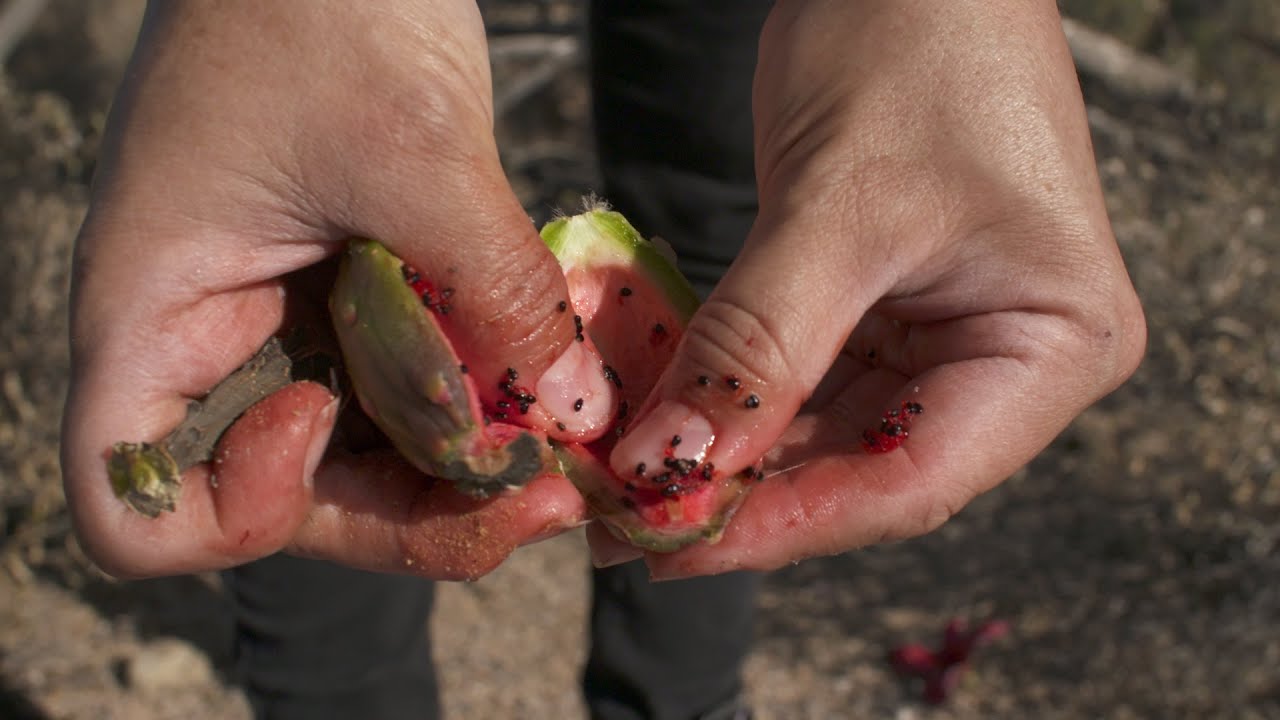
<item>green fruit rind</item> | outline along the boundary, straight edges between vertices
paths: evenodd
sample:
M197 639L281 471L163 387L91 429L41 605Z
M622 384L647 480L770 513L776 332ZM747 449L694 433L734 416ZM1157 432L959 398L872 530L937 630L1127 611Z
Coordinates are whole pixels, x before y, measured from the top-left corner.
M456 352L440 327L402 276L403 262L376 241L357 239L349 243L330 298L330 308L346 368L362 407L402 454L422 472L451 481L458 490L478 497L525 484L547 468L551 459L544 442L530 432L511 430L498 439L484 427L472 381L461 372Z
M641 275L661 290L664 299L682 320L688 321L700 304L694 289L672 261L652 242L644 238L620 213L597 207L574 216L558 218L546 224L540 232L542 239L559 261L566 274L578 267L598 268L603 265L616 265Z
M637 547L657 553L670 553L700 542L714 544L720 540L732 517L747 495L748 487L738 476L720 477L711 481L713 487L703 488L698 492L712 492L716 496L709 501L718 510L705 519L691 525L662 527L646 523L635 510L623 505L620 484L606 466L582 448L556 443L555 454L563 474L573 482L588 505L615 536Z
M715 543L720 539L729 521L747 493L748 487L739 476L717 477L688 495L668 499L627 493L625 482L616 477L597 453L607 454L608 444L593 450L577 445L555 444L555 453L563 474L575 485L591 509L614 535L633 545L654 552L669 553L700 542ZM645 238L620 214L598 204L577 215L555 219L541 229L541 237L561 264L572 291L578 276L587 282L616 270L636 293L630 303L659 302L662 306L657 315L683 328L699 306L698 296L678 268L669 249ZM616 347L609 347L601 336L592 334L601 351L627 352L636 331L649 332L646 327L625 329ZM687 511L698 516L690 521L677 521L666 514L668 510ZM631 399L638 404L647 392ZM589 320L589 329L602 320ZM662 521L650 520L656 514L664 517ZM633 316L616 322L635 322ZM618 329L606 320L607 330ZM665 365L665 357L654 360Z

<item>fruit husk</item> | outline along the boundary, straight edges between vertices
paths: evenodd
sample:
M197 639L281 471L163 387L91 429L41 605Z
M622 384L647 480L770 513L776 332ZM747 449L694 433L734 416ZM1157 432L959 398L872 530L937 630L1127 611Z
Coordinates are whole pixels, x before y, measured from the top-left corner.
M458 355L436 318L405 280L403 262L376 241L360 239L350 242L330 298L330 308L345 365L362 408L404 457L426 474L449 480L461 492L480 497L521 486L554 465L544 439L536 432L500 422L486 425L473 380L462 372Z

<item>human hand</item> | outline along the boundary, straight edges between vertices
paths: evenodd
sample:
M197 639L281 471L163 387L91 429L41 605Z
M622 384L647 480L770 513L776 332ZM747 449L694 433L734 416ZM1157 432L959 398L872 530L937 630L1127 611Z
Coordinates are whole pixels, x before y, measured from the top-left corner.
M1138 365L1146 342L1143 315L1112 236L1099 186L1079 89L1055 7L1050 2L797 2L778 2L763 32L754 96L760 212L744 250L691 323L675 359L611 459L617 473L655 459L673 435L681 435L683 452L731 473L765 456L768 479L753 489L719 543L646 558L654 578L665 579L743 569L772 569L796 560L929 532L1032 458L1084 408L1125 380ZM862 448L862 430L877 428L884 413L910 401L923 407L904 446L889 453L869 453ZM640 555L593 525L589 533L597 564L617 563Z
M195 0L150 5L125 84L112 111L90 207L75 255L72 331L73 369L64 425L63 470L72 515L84 548L108 573L141 576L222 568L284 550L369 569L412 572L435 578L477 577L498 564L514 548L580 522L586 509L578 494L564 478L539 478L517 496L475 501L421 475L392 452L325 454L339 405L320 385L298 382L259 403L223 436L214 463L187 471L176 511L152 520L129 511L110 491L103 460L114 441L160 438L182 419L189 398L199 397L246 360L267 338L296 320L326 322L323 300L333 273L321 263L354 235L377 238L428 276L457 289L443 325L458 347L487 349L466 359L479 386L491 392L510 366L529 379L539 400L525 421L555 437L579 439L598 435L610 417L613 392L591 351L576 341L571 316L556 311L554 299L568 297L562 273L505 181L493 140L489 73L483 27L474 3L452 0L360 3ZM597 398L575 413L571 403L584 395Z

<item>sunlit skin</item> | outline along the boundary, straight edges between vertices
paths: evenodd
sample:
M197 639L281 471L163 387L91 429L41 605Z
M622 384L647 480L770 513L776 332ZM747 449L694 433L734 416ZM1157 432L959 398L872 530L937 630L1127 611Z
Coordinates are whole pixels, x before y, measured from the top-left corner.
M351 236L376 237L442 288L455 288L441 321L458 343L491 351L467 362L469 375L498 401L497 381L511 367L531 389L576 340L565 280L503 176L492 132L491 87L483 27L474 3L457 0L391 0L374 4L191 0L151 4L125 84L112 110L74 269L71 386L64 423L63 474L77 530L86 550L110 573L141 576L224 568L283 550L360 567L449 579L484 575L516 548L585 522L584 501L564 478L540 477L518 495L482 502L461 498L385 451L356 454L329 442L338 409L325 387L299 383L263 401L222 440L219 466L191 469L177 511L153 521L126 510L107 487L103 459L112 442L160 438L181 419L186 404L231 372L302 309L322 314L325 261ZM1033 457L1080 411L1129 377L1144 352L1145 324L1106 219L1077 82L1054 2L1021 0L784 0L776 5L762 38L754 95L759 215L741 254L693 320L652 398L631 410L627 434L703 446L702 460L729 474L766 458L766 470L719 543L645 558L657 579L764 568L930 531ZM907 400L927 408L893 452L866 453L862 433ZM593 524L588 533L597 564L640 555ZM556 417L538 390L536 421L549 434L573 419L570 395ZM717 391L730 375L742 385L735 393Z

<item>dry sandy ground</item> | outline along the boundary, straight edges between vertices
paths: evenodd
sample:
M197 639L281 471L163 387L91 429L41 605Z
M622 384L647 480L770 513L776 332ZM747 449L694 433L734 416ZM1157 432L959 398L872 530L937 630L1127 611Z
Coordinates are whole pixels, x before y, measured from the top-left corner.
M1087 84L1099 161L1117 234L1148 311L1152 334L1148 359L1134 381L1087 413L1030 467L927 538L800 564L768 577L756 649L746 671L751 694L761 718L1280 718L1280 276L1280 200L1276 116L1246 102L1197 107L1136 102ZM138 2L67 2L46 17L12 60L0 94L0 548L0 718L228 719L248 717L242 699L227 678L229 612L214 579L190 577L117 584L89 568L67 532L55 455L58 415L67 367L63 336L69 244L81 216L103 111L128 48ZM582 538L569 535L524 551L481 582L444 586L433 623L449 718L571 718L581 716L575 680L582 659L587 567ZM585 110L580 74L570 72L502 131L516 184L535 213L590 187L590 158L582 156ZM983 652L967 682L943 709L919 703L918 689L893 677L884 654L902 641L932 641L955 616L999 617L1012 623L1011 636ZM1251 55L1248 78L1276 56Z

